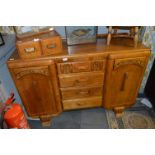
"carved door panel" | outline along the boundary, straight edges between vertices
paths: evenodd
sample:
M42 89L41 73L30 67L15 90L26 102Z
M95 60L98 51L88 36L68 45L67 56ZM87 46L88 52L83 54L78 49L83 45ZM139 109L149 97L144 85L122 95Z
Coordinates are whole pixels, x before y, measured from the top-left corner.
M131 105L134 104L139 88L141 83L146 65L147 61L147 57L145 55L144 57L128 58L120 58L109 59L108 62L108 66L105 85L105 93L103 98L104 100L103 102L105 107L111 109L115 107L126 107Z
M21 67L19 67L11 69L12 74L18 90L23 102L29 116L34 117L32 116L38 117L44 115L50 115L54 114L58 112L58 109L56 104L56 100L55 83L56 83L55 79L56 73L54 75L53 71L55 70L55 66L53 62L52 61L48 62L49 61L45 62L33 63L29 62L26 66L26 64L21 64Z

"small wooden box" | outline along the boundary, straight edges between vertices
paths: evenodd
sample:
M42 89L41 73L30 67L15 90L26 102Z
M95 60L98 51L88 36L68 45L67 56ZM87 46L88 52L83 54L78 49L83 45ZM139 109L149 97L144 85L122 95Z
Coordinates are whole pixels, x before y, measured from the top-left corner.
M55 36L53 37L48 37L40 40L43 53L43 55L50 55L54 54L61 53L62 49L62 42L60 36Z
M50 32L42 34L39 34L36 36L23 37L23 38L17 40L16 45L18 52L21 58L24 59L35 58L43 56L47 56L59 53L63 52L62 51L62 43L60 35L55 31L50 31Z
M17 45L17 49L19 54L22 59L33 58L34 58L38 57L42 55L42 50L40 44L40 42L38 41L31 40L29 41L18 41L16 45Z

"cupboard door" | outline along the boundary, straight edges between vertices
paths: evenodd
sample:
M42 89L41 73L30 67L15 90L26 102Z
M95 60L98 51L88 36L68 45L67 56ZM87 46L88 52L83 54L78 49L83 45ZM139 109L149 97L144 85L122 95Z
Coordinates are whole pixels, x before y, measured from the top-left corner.
M141 83L146 65L147 61L147 57L145 55L144 57L128 58L120 58L109 59L108 62L108 66L106 79L105 86L105 93L103 99L104 99L103 104L104 102L104 107L107 108L112 109L116 107L127 107L133 104L134 104L139 88Z
M53 62L51 61L49 62L43 62L45 63L39 62L38 64L34 62L35 63L31 62L30 61L28 65L24 64L21 64L21 67L19 67L11 69L16 85L23 102L29 116L33 117L34 116L36 117L44 115L50 115L54 114L58 112L58 109L56 103L56 92L54 83L56 83L54 75L53 71L55 70L55 66Z

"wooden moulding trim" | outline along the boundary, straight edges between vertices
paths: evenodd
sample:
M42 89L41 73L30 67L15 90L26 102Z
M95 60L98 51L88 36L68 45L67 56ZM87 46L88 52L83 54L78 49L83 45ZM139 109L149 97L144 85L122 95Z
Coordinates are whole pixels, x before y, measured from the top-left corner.
M44 68L46 69L40 69L36 70L38 69L35 70L33 69L22 71L16 74L16 78L19 79L25 75L32 74L30 73L35 74L41 74L47 76L48 76L48 68Z
M140 67L144 67L145 66L145 57L138 57L134 59L135 58L127 59L127 60L121 59L121 60L120 59L118 59L115 61L115 64L114 64L114 69L116 69L122 66L125 66L125 65L139 65ZM120 60L120 61L117 61L117 60ZM121 60L124 60L124 61L121 61Z
M108 58L110 59L123 58L135 57L139 57L140 55L140 57L145 56L150 56L150 50L146 51L143 52L143 53L135 51L135 53L122 53L124 54L121 53L117 54L119 53L113 54L109 54Z
M50 59L48 60L34 60L30 61L32 60L24 61L26 60L21 61L17 61L13 62L15 61L9 62L7 63L10 69L11 68L26 67L34 67L39 65L42 66L47 65L45 66L52 64L50 63L54 63L54 61Z
M47 61L45 62L50 61L59 62L63 62L63 58L67 58L68 59L67 62L76 59L77 62L77 58L79 59L81 58L86 59L86 56L88 56L88 59L91 59L91 57L96 58L95 60L98 60L99 57L102 57L103 60L105 58L106 59L109 53L100 53L101 51L100 52L88 53L85 55L85 53L81 54L82 53L70 55L65 54L61 55L45 56L37 58L20 59L12 60L8 60L7 64L8 64L9 67L14 66L14 64L18 65L18 63L21 63L19 62L26 64L27 64L28 61L30 63L31 61L36 62L37 62L37 61L41 63L43 61ZM95 55L97 54L98 56Z
M60 112L49 114L51 115L47 114L47 115L43 113L40 113L36 115L37 114L30 114L27 112L29 117L31 117L35 119L36 118L40 119L39 118L39 117L44 116L55 117L61 114L62 112L63 111L58 111Z

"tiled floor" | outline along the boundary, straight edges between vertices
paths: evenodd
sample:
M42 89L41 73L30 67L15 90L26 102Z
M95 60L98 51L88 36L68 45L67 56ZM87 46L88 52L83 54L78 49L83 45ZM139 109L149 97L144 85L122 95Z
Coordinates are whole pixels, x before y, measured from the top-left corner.
M45 128L41 126L40 121L36 120L30 120L29 123L32 129L107 129L108 127L108 125L105 112L103 108L95 108L91 109L79 110L64 112L58 116L53 118L52 125L49 127L45 127Z

